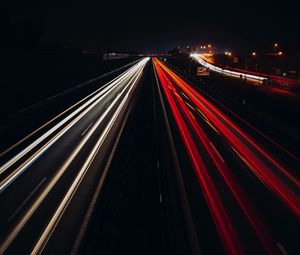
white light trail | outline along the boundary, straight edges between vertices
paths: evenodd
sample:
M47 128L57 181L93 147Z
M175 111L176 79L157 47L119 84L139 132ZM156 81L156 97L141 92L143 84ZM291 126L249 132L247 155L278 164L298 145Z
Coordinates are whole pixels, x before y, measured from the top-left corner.
M70 111L77 106L85 101L89 98L103 89L123 75L125 74L123 73L122 73L111 81L104 85L103 86L84 98L76 103L57 115L47 122L29 134L27 135L16 143L8 148L4 151L0 153L0 158L2 157L16 147L23 142L28 139L39 131L41 130L65 114ZM63 91L62 93L52 97L50 98L54 98L64 93ZM79 87L82 86L83 83L75 87ZM97 78L93 79L89 81L95 81ZM114 72L112 71L111 71L110 74ZM69 91L72 90L71 88ZM126 72L130 70L125 71ZM136 62L138 61L133 61Z
M140 62L131 68L115 79L107 85L102 90L64 119L31 144L24 149L19 153L2 166L0 168L0 175L4 173L10 167L24 156L34 149L38 145L52 134L61 127L73 118L76 114L81 113L69 123L45 144L30 157L18 167L12 171L9 175L0 182L0 193L1 193L32 164L47 150L85 115L89 111L104 99L112 90L116 88L121 84L129 77L137 71L141 66L141 62Z
M97 153L101 147L107 136L112 127L120 113L129 97L130 93L136 84L142 73L142 68L140 70L132 84L129 91L126 94L110 121L105 128L103 132L86 160L80 170L77 176L73 182L65 196L58 207L50 221L35 246L31 254L41 254L46 244L50 238L61 218L69 203L74 195L82 180L93 161Z
M73 151L65 162L56 173L50 182L28 210L17 225L10 233L1 245L0 248L0 254L4 253L33 215L50 192L56 184L86 143L91 137L95 131L117 103L119 99L123 96L122 100L109 122L106 126L100 137L93 148L87 159L80 170L54 214L40 238L36 244L31 254L40 254L55 228L62 215L74 194L85 174L108 134L116 119L120 113L124 105L128 99L130 93L141 76L143 69L149 58L145 58L136 65L135 71L128 82L124 81L126 84L122 91L118 94L110 105L92 127ZM131 88L126 92L126 91L129 86Z
M268 79L265 77L249 74L244 72L240 72L234 71L216 66L212 64L211 64L204 60L201 54L191 54L191 58L192 57L197 60L200 64L208 68L213 71L226 75L237 78L245 78L250 80L259 81L263 81Z

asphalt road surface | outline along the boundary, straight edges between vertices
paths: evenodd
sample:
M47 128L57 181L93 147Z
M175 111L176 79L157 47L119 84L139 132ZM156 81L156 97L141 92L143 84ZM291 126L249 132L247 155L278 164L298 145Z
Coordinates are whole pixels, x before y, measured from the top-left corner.
M196 197L197 193L200 201L206 202L192 212L200 214L207 207L216 232L223 247L213 253L242 254L279 254L283 253L296 254L298 249L299 213L299 181L298 177L299 159L275 143L271 144L274 150L265 148L263 144L273 142L265 136L258 140L251 135L256 129L250 125L239 126L235 121L238 116L216 102L200 89L196 89L156 58L154 61L159 80L164 92L169 110L170 119L174 121L173 133L184 143L178 146L179 155L186 154L189 160L182 160L188 169L187 163L190 162L194 171L193 175L186 175L186 182L192 185L192 179L197 179L198 192L194 188L190 191L192 204L197 203ZM213 244L217 243L213 236L201 246L208 254L212 254ZM199 217L194 216L195 222L199 221ZM286 157L280 156L287 153Z
M220 82L221 90L211 89L206 80L196 80L158 58L144 58L129 64L102 79L96 79L88 90L75 89L44 105L38 107L28 114L1 127L1 139L5 142L1 145L0 166L0 254L217 254L299 254L299 223L300 213L299 190L299 144L292 139L293 133L288 136L269 126L267 122L249 113L247 98L246 107L233 104L229 97L240 99L239 94L241 90L230 80L214 77L214 84ZM267 93L260 96L271 103L278 100ZM226 81L230 85L231 93L219 92L226 89ZM247 89L244 96L254 97ZM283 106L288 107L288 99Z
M127 115L129 106L143 73L143 69L149 59L145 58L99 89L77 103L75 109L64 114L64 118L54 126L25 148L20 151L3 165L0 170L1 175L0 194L3 206L1 210L1 242L0 253L15 254L26 254L30 252L37 255L47 248L47 244L67 212L72 203L76 203L76 209L70 213L67 221L79 224L78 218L82 218L90 195L89 188L93 188L95 182L99 177L104 178L106 173L95 169L100 168L105 169L105 161L110 154L120 127ZM71 233L74 225L70 225L62 231L66 233L58 233L63 236L63 243L51 246L51 253L65 253L60 249L68 249L74 238ZM80 193L80 187L84 183L86 188ZM75 202L82 201L80 204Z

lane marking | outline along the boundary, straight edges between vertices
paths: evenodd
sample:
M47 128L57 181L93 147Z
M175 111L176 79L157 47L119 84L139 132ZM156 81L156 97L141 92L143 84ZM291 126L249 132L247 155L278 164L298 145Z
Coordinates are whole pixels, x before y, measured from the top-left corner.
M81 135L82 136L86 135L85 134L93 124L93 122L89 124L89 125L84 131Z

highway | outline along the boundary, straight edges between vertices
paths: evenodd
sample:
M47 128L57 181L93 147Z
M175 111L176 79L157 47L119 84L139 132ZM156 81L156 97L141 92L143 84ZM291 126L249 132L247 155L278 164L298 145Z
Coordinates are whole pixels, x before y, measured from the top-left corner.
M0 254L41 254L47 246L53 236L57 234L64 242L51 247L50 254L55 254L62 249L70 251L77 235L74 231L84 227L79 219L84 218L85 212L94 191L98 179L104 181L107 170L106 166L114 145L127 117L145 66L150 58L145 58L134 65L111 81L76 103L72 109L63 113L63 118L27 146L22 149L3 164L0 169L0 193L1 205L0 234L1 243L0 248ZM55 231L62 224L68 226L62 231Z
M169 110L169 121L173 123L173 134L179 140L178 155L186 154L194 172L186 177L186 183L193 184L191 178L197 178L198 192L196 187L190 188L191 204L197 203L197 194L201 205L193 213L195 221L201 221L197 215L203 214L204 206L208 209L214 228L223 247L212 253L241 254L296 254L297 248L300 210L299 195L299 181L297 169L299 169L299 159L273 142L272 149L264 147L267 138L259 140L251 134L259 131L250 125L239 126L236 122L237 116L211 98L198 87L192 86L158 59L154 59L154 64L165 98L165 103ZM201 242L200 248L211 254L216 242L207 237L207 242ZM187 172L189 168L186 160L182 160ZM280 155L287 154L288 160ZM212 230L207 227L207 234ZM277 150L282 151L279 155Z
M78 254L199 254L199 245L194 233L192 220L189 214L189 208L186 204L187 198L179 187L180 177L177 172L176 157L168 138L168 132L160 99L157 82L152 65L148 65L142 82L139 88L138 97L129 117L111 165L106 184L95 208L89 229Z
M283 134L279 135L262 120L255 118L239 105L232 107L227 97L241 98L238 80L226 77L226 82L217 76L211 77L214 84L221 83L216 94L204 81L193 79L180 69L175 69L164 55L150 58L146 57L119 68L103 79L96 79L83 90L75 88L34 109L26 116L14 119L12 124L0 128L3 141L0 156L0 254L203 254L299 254L300 185L299 178L300 161L297 141L292 142ZM277 102L279 96L272 98L270 93L262 94L259 100L266 98L266 102ZM289 103L298 101L298 97L294 95L281 102ZM299 110L292 109L290 115ZM260 94L255 92L250 98Z

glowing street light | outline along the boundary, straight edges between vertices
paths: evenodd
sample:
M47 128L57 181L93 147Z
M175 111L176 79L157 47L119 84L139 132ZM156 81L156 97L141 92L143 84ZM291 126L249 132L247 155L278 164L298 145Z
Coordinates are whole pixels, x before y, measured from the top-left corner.
M275 43L274 46L274 53L276 54L277 53L278 43Z
M277 53L279 54L277 55L283 55L283 52L281 51Z
M256 52L252 52L252 56L256 56Z

